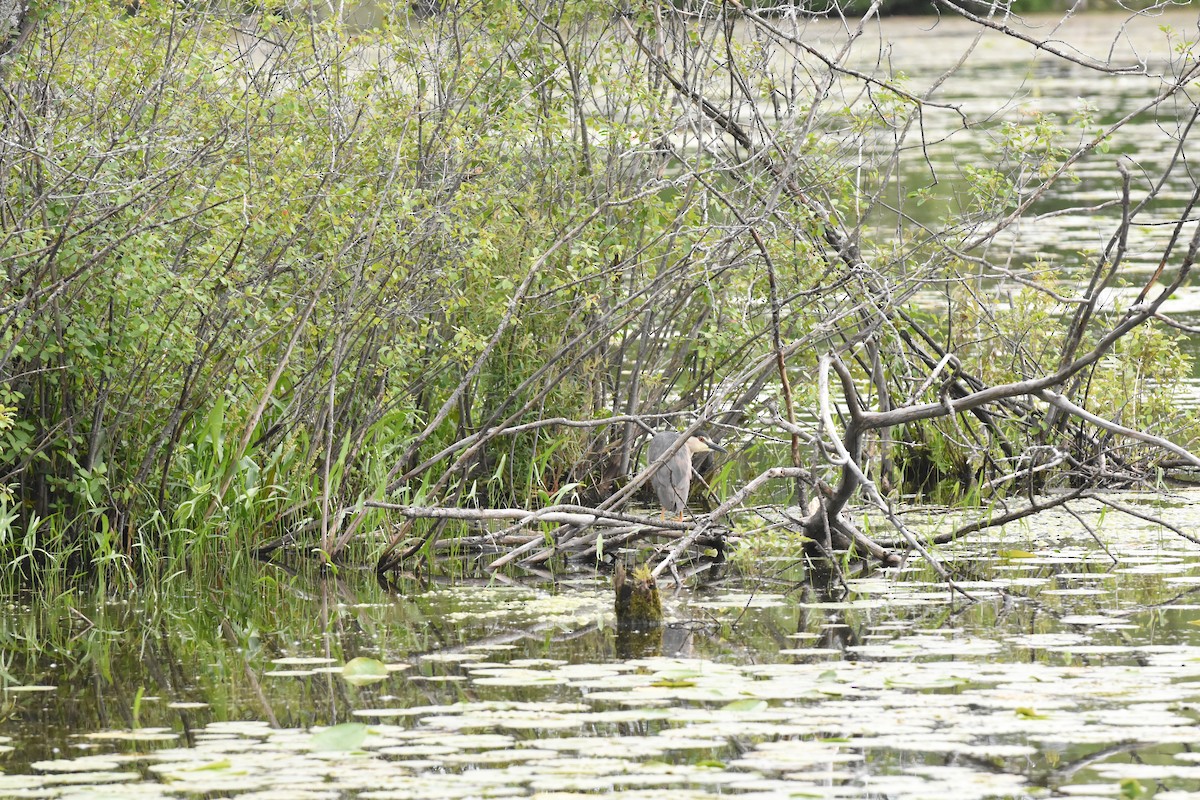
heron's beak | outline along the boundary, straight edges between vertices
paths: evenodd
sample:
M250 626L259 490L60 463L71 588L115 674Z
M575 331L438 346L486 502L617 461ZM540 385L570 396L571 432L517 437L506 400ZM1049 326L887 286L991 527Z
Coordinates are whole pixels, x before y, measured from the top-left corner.
M710 450L717 452L724 453L728 453L728 450L709 439L705 439L705 443Z

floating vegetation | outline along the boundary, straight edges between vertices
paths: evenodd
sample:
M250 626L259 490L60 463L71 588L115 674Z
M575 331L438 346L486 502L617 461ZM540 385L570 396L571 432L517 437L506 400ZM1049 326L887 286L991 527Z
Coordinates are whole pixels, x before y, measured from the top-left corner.
M356 657L345 664L339 671L342 677L346 682L356 686L363 686L387 679L391 671L388 665L377 659L365 657ZM408 665L396 665L402 670Z
M225 676L219 681L164 686L146 666L145 609L118 607L131 621L121 639L105 632L106 646L129 653L128 661L107 667L136 724L105 724L99 715L79 721L66 673L37 658L26 682L60 691L12 694L0 796L172 798L195 796L321 798L626 797L630 798L795 797L983 798L1044 796L1185 798L1200 791L1200 754L1192 753L1200 710L1200 555L1143 535L1112 531L1105 543L1120 561L1096 560L1064 525L1056 529L1017 529L945 550L958 584L975 599L966 602L919 564L822 585L756 576L663 595L663 621L635 652L623 651L609 589L600 578L584 577L568 587L489 585L438 587L389 597L372 584L339 584L342 595L362 594L303 638L287 620L311 619L313 590L297 591L283 618L249 624L238 648L209 641L194 651L195 674ZM44 720L57 708L70 728L24 725L20 718ZM178 631L180 642L216 626Z
M697 797L728 793L786 797L840 784L846 797L875 793L896 797L986 797L1034 792L1037 780L1071 772L1035 757L1043 751L1085 759L1086 745L1120 745L1128 751L1147 749L1159 755L1154 765L1105 761L1090 769L1099 794L1113 794L1123 780L1153 777L1200 780L1199 756L1184 751L1194 738L1195 713L1188 704L1200 696L1200 646L1136 646L1144 664L1063 666L1041 663L993 663L972 647L936 651L934 659L918 661L842 661L835 664L730 665L703 659L656 658L579 670L567 665L487 667L487 675L543 673L550 685L571 687L582 702L480 701L401 709L363 709L362 718L403 716L406 723L344 723L310 732L227 722L207 729L194 747L173 747L131 756L85 756L30 764L40 775L0 777L0 790L8 792L142 780L139 765L158 778L162 797L249 790L289 794L316 784L333 797L471 797L677 788ZM916 756L901 772L878 771L888 752ZM985 770L944 761L947 757L991 765ZM666 699L674 706L668 714L644 701ZM610 735L634 722L644 731L633 735Z

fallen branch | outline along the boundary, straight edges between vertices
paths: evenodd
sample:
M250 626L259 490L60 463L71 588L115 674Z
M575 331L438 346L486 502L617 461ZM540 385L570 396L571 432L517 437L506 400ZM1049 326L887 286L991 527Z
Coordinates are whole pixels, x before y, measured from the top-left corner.
M483 522L501 520L517 520L516 527L542 522L581 526L614 525L629 523L649 523L649 518L639 515L622 513L576 505L562 504L535 510L509 508L495 509L461 507L415 506L374 501L365 501L363 507L387 510L411 519L446 519ZM686 528L686 524L663 519L661 527Z

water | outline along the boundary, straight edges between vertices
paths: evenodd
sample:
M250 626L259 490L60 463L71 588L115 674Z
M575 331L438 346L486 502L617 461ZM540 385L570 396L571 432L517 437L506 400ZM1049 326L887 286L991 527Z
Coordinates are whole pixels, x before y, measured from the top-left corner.
M966 598L938 581L926 564L873 572L851 567L846 585L805 565L784 543L759 547L696 588L665 594L668 626L659 634L628 642L615 634L607 581L586 572L553 585L499 579L442 584L413 577L386 591L366 571L325 578L252 563L203 579L176 578L161 594L103 601L81 594L36 607L12 603L3 610L5 754L2 796L397 798L524 796L565 799L600 792L633 797L1028 797L1066 786L1073 796L1113 796L1123 791L1200 791L1200 759L1190 748L1200 713L1200 551L1160 527L1092 509L1083 514L1100 532L1115 562L1071 516L1055 514L942 550ZM1187 529L1196 529L1200 494L1164 502L1157 497L1124 498ZM380 670L376 681L357 686L340 673L355 658Z
M1063 133L1058 144L1070 151L1150 102L1174 82L1184 62L1172 47L1195 36L1195 11L1177 10L1132 18L1122 13L1089 13L1066 18L1034 15L1004 21L1019 34L1051 39L1051 45L1085 63L1071 63L993 30L974 43L977 25L961 19L895 18L868 26L846 63L849 68L894 79L905 90L922 97L950 70L954 71L929 99L945 107L928 106L900 154L898 187L883 199L912 218L897 232L894 211L880 213L885 231L920 237L920 223L947 229L956 244L969 243L991 228L992 220L974 226L964 218L956 225L945 222L965 213L961 166L991 166L1002 152L1006 124L1030 132L1043 114ZM995 266L1018 270L1038 261L1061 275L1087 275L1096 256L1107 247L1120 222L1118 160L1124 161L1132 174L1131 199L1135 205L1164 173L1170 172L1159 198L1135 218L1119 283L1127 287L1112 296L1129 303L1159 264L1176 221L1196 188L1189 170L1169 167L1194 108L1194 100L1185 92L1123 125L1104 145L1081 158L1067 174L1036 200L1021 220L973 255L984 256ZM845 35L839 23L829 22L807 26L802 41L831 54ZM892 132L883 127L873 145L858 156L865 166L890 158L895 144ZM1023 201L1041 187L1035 163L1022 170L1011 160L996 168L1027 181L1016 200ZM1197 319L1197 295L1189 288L1175 297L1169 313ZM839 84L846 100L865 106L857 80L848 79ZM928 200L919 204L905 195L928 186ZM1105 74L1088 64L1131 70L1130 74ZM999 290L1020 288L1016 283L999 280ZM955 66L970 49L969 59Z

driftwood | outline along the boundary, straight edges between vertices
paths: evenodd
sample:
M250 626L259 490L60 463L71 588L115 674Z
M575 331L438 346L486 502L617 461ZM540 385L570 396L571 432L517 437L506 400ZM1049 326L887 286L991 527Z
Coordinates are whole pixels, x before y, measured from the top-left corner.
M485 509L407 506L387 503L369 502L368 507L386 510L407 519L456 520L468 523L475 531L449 539L431 542L433 552L468 551L497 556L487 565L492 571L513 563L528 567L542 563L557 555L593 560L638 542L684 542L706 548L723 548L730 530L723 528L710 529L705 535L697 535L698 522L680 521L573 505L556 505L533 511L521 509ZM555 534L551 536L534 526L552 524ZM512 521L507 525L493 529L487 526Z

